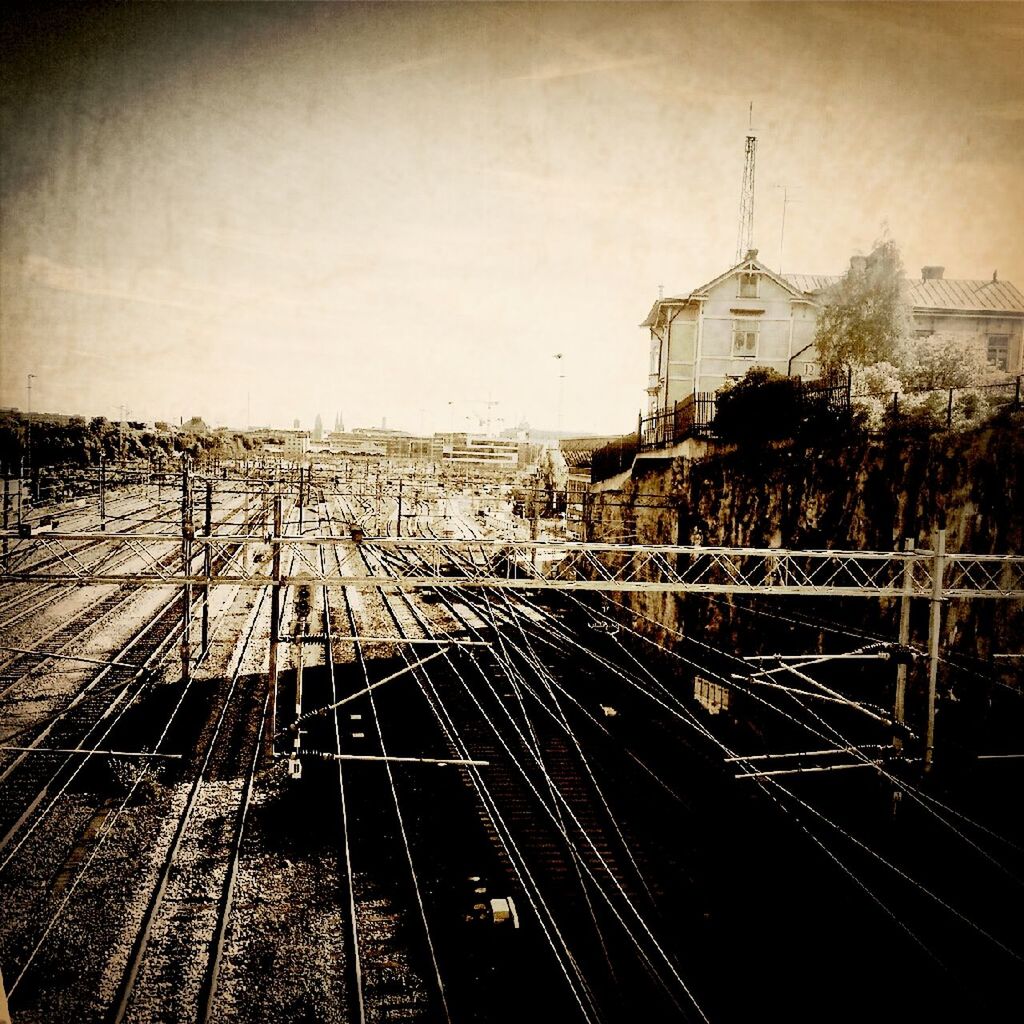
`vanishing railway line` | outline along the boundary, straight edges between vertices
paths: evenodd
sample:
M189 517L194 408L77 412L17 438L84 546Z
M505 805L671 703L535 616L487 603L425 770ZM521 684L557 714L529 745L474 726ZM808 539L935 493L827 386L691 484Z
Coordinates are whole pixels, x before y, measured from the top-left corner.
M377 602L386 613L397 638L393 646L417 683L452 758L488 760L487 769L459 768L466 790L474 792L478 834L474 841L468 819L462 823L458 845L477 851L465 861L467 872L473 861L500 891L514 887L524 918L550 946L551 960L542 965L566 994L563 1012L581 1011L586 1019L600 1019L610 992L599 993L598 974L608 966L608 930L619 927L641 962L640 976L653 975L676 1007L688 1000L685 985L673 992L653 961L661 950L636 905L637 893L645 884L642 878L626 881L630 871L639 871L628 850L628 838L616 821L570 725L560 708L553 728L525 710L523 664L516 666L507 656L471 658L467 664L457 663L446 653L469 638L494 650L498 633L523 618L532 621L541 616L507 601L500 610L487 604L489 599L437 591L438 605L429 614L406 594L386 591L360 592L360 603ZM445 662L428 666L413 659L408 641L440 645ZM404 778L391 779L395 807L416 805L417 792ZM393 704L387 711L371 710L379 733L395 731ZM455 589L459 578L487 567L452 562L449 568ZM455 960L452 946L439 951L438 981ZM455 985L451 999L464 1010L471 1004L466 985ZM388 564L363 560L366 573L389 576ZM565 895L575 887L577 908L565 914ZM514 998L500 1019L515 1019ZM419 848L418 857L429 863L429 851ZM353 635L360 633L354 617L349 624ZM443 910L431 904L429 915ZM556 915L552 903L563 906Z
M177 813L177 822L140 922L108 1019L117 1024L123 1021L210 1020L213 1010L222 944L229 914L241 835L243 831L269 707L269 697L259 683L262 654L253 641L266 595L261 594L241 630L242 637L228 668L226 685L218 696L219 712L210 716L192 756L184 767L183 779L191 780ZM182 905L189 907L187 915L179 913Z
M213 601L213 636L181 688L172 658L181 637L182 595L154 585L145 629L127 630L103 667L78 670L62 704L33 707L28 676L10 680L5 699L24 719L25 750L11 751L0 775L0 894L8 913L0 929L0 963L20 1021L255 1022L520 1021L538 1013L540 990L546 1016L591 1022L627 1020L638 1006L650 1020L706 1020L704 1006L749 1012L758 993L716 990L728 973L721 951L736 949L760 985L788 960L783 943L768 962L738 934L757 878L770 887L774 876L713 835L737 801L719 760L744 763L669 686L672 672L635 654L642 638L571 595L556 608L534 594L480 586L509 572L500 545L467 543L482 527L455 499L436 506L382 488L376 501L314 487L306 492L303 528L337 537L356 524L388 536L436 537L437 511L464 541L450 551L405 547L322 543L282 569L280 674L273 698L266 687L269 589L224 585ZM72 629L49 633L34 667L52 673L61 653L87 658L92 650ZM386 581L416 574L446 581L415 595L400 587L316 584L317 575ZM778 816L793 817L816 842L825 826L783 789L765 784ZM893 896L861 862L840 865L884 906ZM93 608L108 636L120 613L115 589ZM310 610L297 607L304 562L309 570ZM719 874L732 871L736 897L721 897ZM845 736L814 720L820 736L844 744ZM766 897L775 927L783 900ZM285 518L284 535L300 521L297 506ZM259 757L273 742L278 753L271 765ZM230 543L210 556L231 559ZM730 824L733 846L747 838Z

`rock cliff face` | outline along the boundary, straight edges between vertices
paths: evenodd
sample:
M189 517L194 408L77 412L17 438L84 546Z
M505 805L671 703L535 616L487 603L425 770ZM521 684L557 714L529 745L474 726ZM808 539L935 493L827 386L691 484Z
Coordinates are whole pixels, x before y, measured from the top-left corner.
M820 447L790 442L737 449L694 445L688 454L674 458L640 458L619 489L593 494L590 538L655 543L889 550L901 547L908 536L921 548L931 548L938 523L945 519L948 552L1016 554L1024 552L1024 431L1019 413L1014 419L971 433L947 437L855 440L845 446ZM898 602L864 598L818 599L684 596L633 593L615 598L636 615L635 624L671 647L682 633L728 651L746 654L851 649L865 636L896 640ZM942 622L942 657L988 676L1019 670L1019 662L992 659L992 654L1018 652L1024 645L1024 603L1001 600L947 601ZM927 635L927 601L912 602L912 642L923 649ZM956 671L944 664L947 688ZM805 624L809 619L826 625L816 632Z

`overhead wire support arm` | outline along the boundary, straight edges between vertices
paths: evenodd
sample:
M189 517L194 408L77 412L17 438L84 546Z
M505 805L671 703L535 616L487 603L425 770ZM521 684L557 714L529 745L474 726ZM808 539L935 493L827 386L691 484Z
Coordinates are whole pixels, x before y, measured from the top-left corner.
M489 767L491 762L485 760L450 758L435 758L415 756L373 755L347 754L310 750L299 748L294 754L299 757L308 757L334 761L352 761L398 763L432 764L443 767L451 765L460 766Z
M317 708L299 716L284 730L277 735L282 735L288 732L295 732L302 723L314 717L325 714L368 694L379 687L406 675L441 656L446 655L451 649L451 644L415 662L410 663L401 669L333 703Z
M735 774L734 779L758 779L787 775L816 774L853 769L874 768L878 769L884 765L882 761L860 761L849 764L813 766L791 769L782 769Z

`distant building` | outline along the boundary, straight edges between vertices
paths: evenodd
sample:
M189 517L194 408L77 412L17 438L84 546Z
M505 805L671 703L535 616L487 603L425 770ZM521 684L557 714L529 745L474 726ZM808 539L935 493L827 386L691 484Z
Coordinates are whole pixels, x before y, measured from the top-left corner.
M527 464L530 454L530 446L518 440L469 435L464 433L435 434L435 443L440 445L440 461L444 467L454 469L459 467L514 472Z
M753 366L769 367L784 375L817 377L819 366L813 338L825 291L840 280L839 276L776 274L757 259L757 250L749 250L742 261L687 295L658 299L641 325L650 331L650 360L647 391L649 414L666 409L695 392L717 391L727 380L740 378ZM990 281L943 280L943 267L924 267L921 279L906 281L907 299L911 306L915 333L923 338L936 333L956 333L978 338L990 362L1009 373L1020 373L1024 364L1024 295L1011 283L998 281L996 274Z
M300 457L308 453L309 448L310 436L308 432L302 431L287 431L283 433L283 445L282 454L286 457Z

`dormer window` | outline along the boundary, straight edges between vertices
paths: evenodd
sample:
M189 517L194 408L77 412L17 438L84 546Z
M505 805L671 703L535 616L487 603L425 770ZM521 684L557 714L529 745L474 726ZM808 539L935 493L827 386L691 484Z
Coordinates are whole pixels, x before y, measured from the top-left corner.
M760 275L756 273L749 272L739 274L739 297L744 298L758 298L759 281Z

